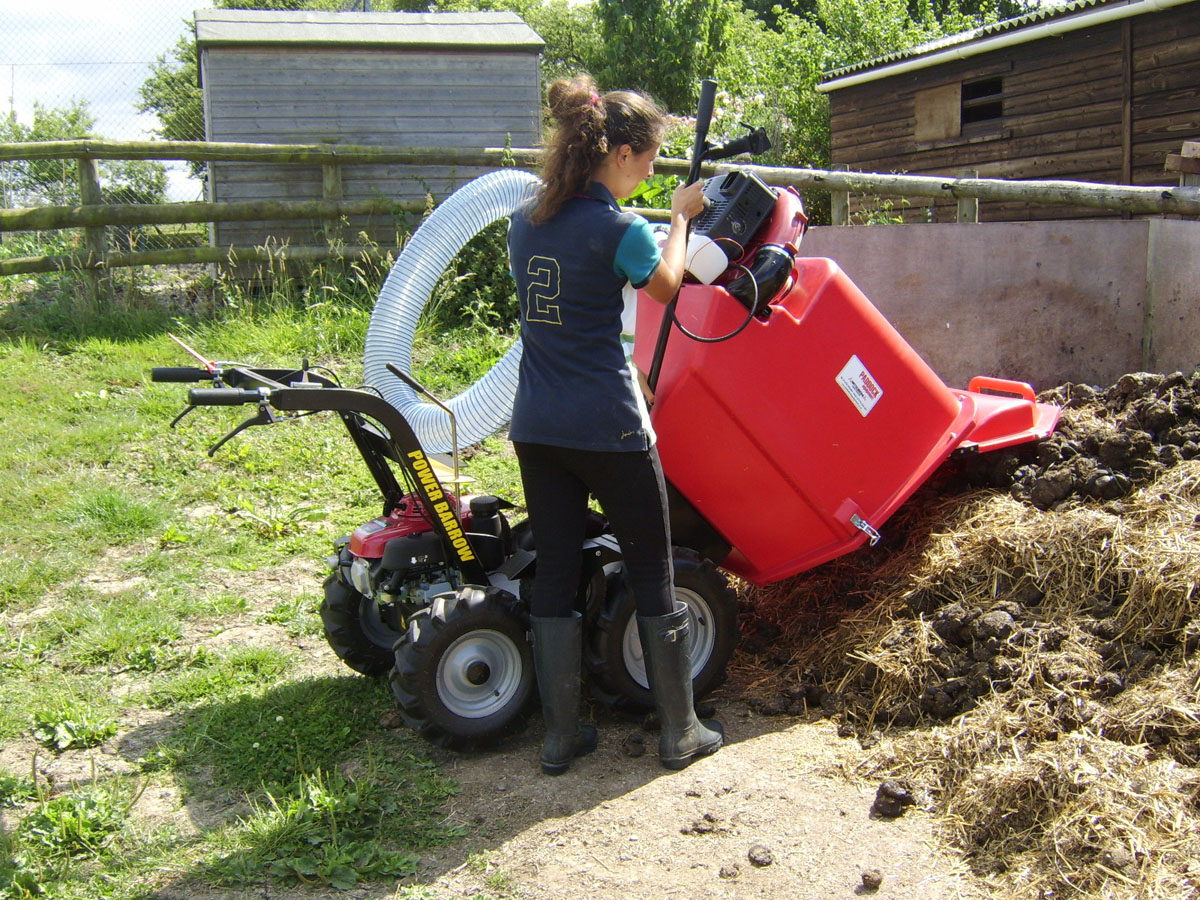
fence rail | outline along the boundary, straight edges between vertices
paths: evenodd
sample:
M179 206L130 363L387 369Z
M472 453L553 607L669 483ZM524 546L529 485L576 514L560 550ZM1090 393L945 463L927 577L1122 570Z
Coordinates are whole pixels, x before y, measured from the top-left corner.
M544 154L539 149L482 149L381 147L338 145L290 145L200 142L79 140L0 144L0 161L63 159L78 161L82 205L0 210L0 232L51 230L80 227L85 230L85 253L0 259L0 276L75 269L93 272L128 266L267 260L281 252L262 247L201 247L114 253L105 246L104 226L186 224L257 220L336 219L343 216L423 210L423 204L399 204L386 199L346 200L342 197L341 166L368 164L405 164L497 168L506 164L539 169ZM1073 182L875 174L833 170L781 168L732 164L703 167L706 175L737 168L751 171L773 186L832 192L835 224L846 224L849 193L958 200L961 220L967 220L979 200L1065 204L1139 215L1171 214L1200 217L1200 186L1151 187ZM96 163L100 159L286 163L323 166L322 200L108 204L101 202ZM364 247L287 247L287 258L308 260L370 254ZM687 160L656 160L656 169L669 174L687 174ZM650 219L665 219L666 211L641 210Z

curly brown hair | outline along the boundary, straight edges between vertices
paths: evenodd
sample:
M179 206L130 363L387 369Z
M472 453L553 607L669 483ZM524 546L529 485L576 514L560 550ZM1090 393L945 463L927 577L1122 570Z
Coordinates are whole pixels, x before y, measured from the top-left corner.
M548 107L556 128L547 150L537 204L530 216L531 223L540 224L553 217L567 199L584 188L595 170L611 150L627 144L638 154L661 142L665 129L665 112L648 96L636 91L611 91L600 95L590 75L581 74L569 80L558 80L549 85L547 92Z

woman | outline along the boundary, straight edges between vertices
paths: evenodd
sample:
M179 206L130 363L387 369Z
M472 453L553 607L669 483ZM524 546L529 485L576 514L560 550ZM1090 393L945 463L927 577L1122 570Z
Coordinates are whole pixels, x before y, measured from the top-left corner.
M646 406L620 339L625 298L640 288L663 304L672 299L683 277L688 220L703 210L702 184L677 188L672 199L670 232L661 250L645 218L621 210L616 198L628 197L651 174L665 128L664 112L640 93L616 91L600 95L589 75L550 84L547 101L558 126L547 153L539 194L513 214L507 242L521 306L523 353L510 433L518 459L538 557L531 607L535 667L547 730L540 766L551 776L566 772L572 758L596 748L596 729L579 721L582 619L575 609L589 494L596 496L622 548L626 580L636 599L638 627L661 725L660 760L668 768L680 768L720 747L724 736L716 723L700 724L693 709L686 606L674 600L665 485Z

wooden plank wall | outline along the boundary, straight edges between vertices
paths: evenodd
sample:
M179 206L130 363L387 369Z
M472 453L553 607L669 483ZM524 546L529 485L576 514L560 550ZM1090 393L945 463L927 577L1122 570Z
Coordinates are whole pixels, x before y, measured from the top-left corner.
M1164 160L1168 153L1179 153L1183 141L1200 139L1200 5L1181 7L1172 18L1163 14L1143 16L1133 20L1133 93L1132 102L1133 124L1133 175L1135 184L1178 184L1177 176L1163 173Z
M213 141L353 144L387 146L484 148L502 146L510 134L513 147L533 146L541 141L541 103L538 58L535 53L289 47L285 48L205 47L202 58L208 139ZM323 194L323 167L214 163L209 187L212 200L319 199ZM430 191L438 200L483 170L385 165L342 166L341 189L344 200L387 196L399 201L420 200ZM306 245L321 240L321 222L219 223L213 236L217 246L261 244L268 234L277 240ZM382 245L395 246L396 222L355 218L340 228L344 238L351 241L361 229Z
M1200 7L1190 6L1086 29L835 91L831 95L832 162L836 166L863 171L956 175L973 170L983 177L1026 179L1048 178L1146 185L1175 183L1163 170L1164 158L1200 129ZM959 136L923 141L916 140L916 94L984 77L1003 78L1004 117L1000 121L964 126ZM980 203L981 221L1086 218L1113 214L1086 208L988 202ZM955 221L955 203L940 200L930 208L903 208L906 221ZM856 198L852 211L862 208L862 199Z

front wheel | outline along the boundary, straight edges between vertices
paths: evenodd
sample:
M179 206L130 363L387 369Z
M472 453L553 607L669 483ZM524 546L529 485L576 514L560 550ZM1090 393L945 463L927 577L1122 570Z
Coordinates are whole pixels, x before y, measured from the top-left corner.
M460 749L489 744L520 727L535 695L535 676L527 626L514 612L515 599L507 592L494 588L466 587L456 594L438 595L429 607L410 615L407 633L395 649L395 668L389 679L403 720L423 737L439 745Z
M690 614L689 644L694 696L699 697L718 685L724 679L724 671L737 642L737 597L725 577L710 561L702 559L694 551L675 547L673 554L675 599L686 604ZM642 645L638 634L635 599L618 574L605 610L598 618L590 636L589 666L602 693L615 697L619 703L642 709L653 709L654 701L648 683Z

